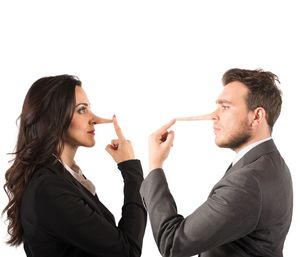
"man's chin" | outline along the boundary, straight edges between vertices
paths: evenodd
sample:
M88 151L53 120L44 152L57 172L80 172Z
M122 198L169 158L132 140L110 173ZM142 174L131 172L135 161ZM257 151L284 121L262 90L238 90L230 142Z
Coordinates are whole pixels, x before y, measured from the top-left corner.
M215 142L218 147L223 148L228 148L235 151L239 151L237 150L240 149L245 145L246 145L249 140L250 137L246 136L248 137L238 138L229 142L228 141L226 142L219 140L216 139Z
M216 145L221 148L228 148L233 150L233 147L231 143L230 142L226 142L219 140L216 139L215 142Z
M227 143L221 140L218 140L216 137L215 142L215 143L218 147L223 148L228 148L228 145L227 147L228 144L225 144Z

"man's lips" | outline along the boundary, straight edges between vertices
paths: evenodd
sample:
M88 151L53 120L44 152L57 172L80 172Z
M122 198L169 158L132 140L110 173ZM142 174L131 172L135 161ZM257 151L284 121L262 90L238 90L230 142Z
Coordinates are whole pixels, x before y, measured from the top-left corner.
M215 126L213 127L214 131L215 134L219 132L221 129L219 127Z

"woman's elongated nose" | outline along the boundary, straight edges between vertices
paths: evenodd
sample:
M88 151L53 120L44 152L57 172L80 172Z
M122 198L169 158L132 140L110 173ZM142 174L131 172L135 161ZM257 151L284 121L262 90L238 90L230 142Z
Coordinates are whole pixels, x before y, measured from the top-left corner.
M94 116L93 119L95 123L93 124L111 123L114 121L112 119L102 118L95 115L92 116Z

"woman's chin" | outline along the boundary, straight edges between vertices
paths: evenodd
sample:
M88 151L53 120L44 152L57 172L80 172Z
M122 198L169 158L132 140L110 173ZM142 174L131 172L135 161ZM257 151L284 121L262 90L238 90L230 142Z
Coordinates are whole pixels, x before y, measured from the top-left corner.
M94 146L95 146L96 142L94 141L92 142L88 142L82 145L82 146L90 148Z

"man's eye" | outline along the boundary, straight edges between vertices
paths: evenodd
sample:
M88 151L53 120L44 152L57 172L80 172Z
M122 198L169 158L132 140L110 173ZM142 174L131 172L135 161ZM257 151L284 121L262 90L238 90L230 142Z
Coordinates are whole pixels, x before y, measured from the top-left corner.
M222 105L222 109L225 110L229 109L229 106L225 105Z

